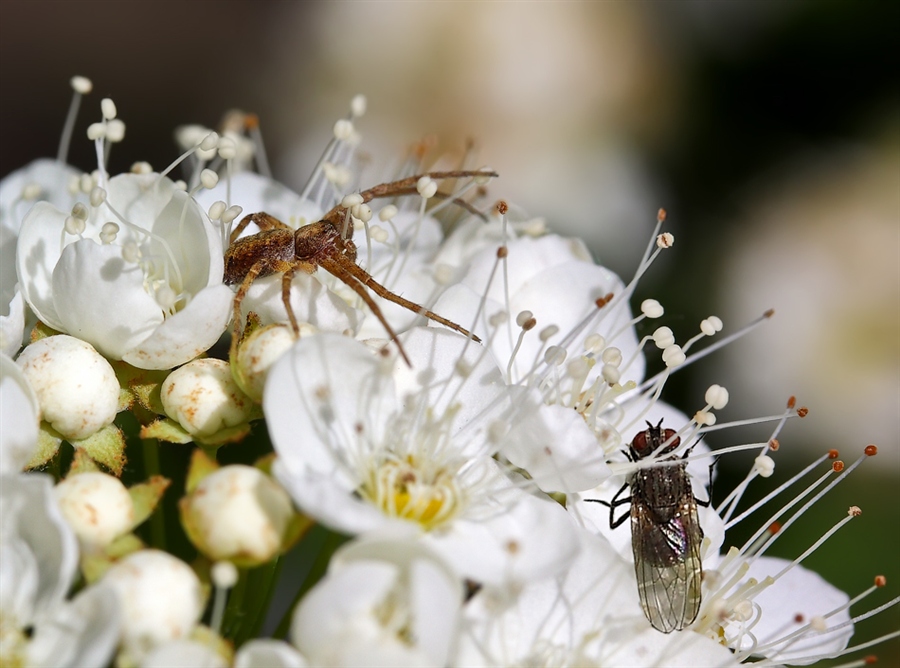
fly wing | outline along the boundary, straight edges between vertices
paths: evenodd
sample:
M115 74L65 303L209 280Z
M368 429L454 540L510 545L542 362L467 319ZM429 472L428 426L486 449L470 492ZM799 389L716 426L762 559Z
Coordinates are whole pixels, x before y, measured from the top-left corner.
M696 619L701 601L701 577L700 544L702 537L695 501L691 495L685 495L667 519L661 519L658 513L641 499L632 499L631 512L632 543L639 597L644 614L654 628L664 633L682 629Z

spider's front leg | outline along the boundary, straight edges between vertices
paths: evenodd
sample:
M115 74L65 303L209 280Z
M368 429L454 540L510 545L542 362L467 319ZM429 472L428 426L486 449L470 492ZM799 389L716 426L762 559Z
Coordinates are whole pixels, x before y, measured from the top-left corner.
M265 212L259 212L246 215L231 233L229 239L229 244L233 244L250 223L254 223L259 227L260 231L264 231L274 229L291 229L290 227L278 219Z

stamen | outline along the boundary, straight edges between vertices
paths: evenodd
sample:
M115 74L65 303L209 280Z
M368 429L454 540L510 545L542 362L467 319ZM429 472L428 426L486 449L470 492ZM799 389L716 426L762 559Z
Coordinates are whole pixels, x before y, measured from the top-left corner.
M238 570L230 561L219 561L214 564L210 570L210 576L215 588L215 595L213 609L210 624L210 628L216 633L220 633L224 614L228 591L235 586L238 580Z
M61 136L57 154L57 160L60 164L66 162L74 128L82 97L83 96L90 93L92 89L92 83L90 79L82 76L75 76L70 79L70 84L73 90L73 95L66 118Z

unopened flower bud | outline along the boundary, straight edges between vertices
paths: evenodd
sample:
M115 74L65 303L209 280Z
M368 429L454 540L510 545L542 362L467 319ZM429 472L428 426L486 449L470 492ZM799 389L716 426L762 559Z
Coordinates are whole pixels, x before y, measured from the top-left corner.
M178 422L187 432L195 436L204 437L212 436L221 430L247 422L254 402L234 382L228 363L222 360L207 358L192 361L176 370L166 378L161 387L161 400L167 415Z
M238 373L243 391L256 402L261 402L266 379L269 368L287 350L293 345L294 341L293 335L288 327L281 325L271 325L255 331L241 344L236 360L238 367ZM301 338L309 330L313 330L312 326L302 325L301 330Z
M199 620L203 610L200 580L189 566L179 559L159 550L142 550L127 556L112 566L101 581L115 590L120 602L123 644L130 657L136 662L156 646L168 641L187 637Z
M116 415L120 388L112 367L90 344L67 335L58 335L42 339L26 347L17 360L26 378L38 397L43 419L67 439L78 440L86 438L112 422Z
M53 489L63 515L74 532L83 543L104 547L129 530L134 520L134 507L129 493L119 479L101 472L85 472L68 476Z
M281 551L285 535L294 512L290 497L277 483L257 468L243 465L229 465L203 478L193 492L182 500L181 510L183 523L188 534L199 550L213 560L230 560L242 566L254 566L267 562Z

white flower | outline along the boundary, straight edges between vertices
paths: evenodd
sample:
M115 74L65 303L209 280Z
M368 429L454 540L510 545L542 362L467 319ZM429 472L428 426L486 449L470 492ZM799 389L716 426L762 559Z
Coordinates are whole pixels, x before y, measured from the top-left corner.
M462 585L454 573L437 554L409 537L377 535L361 538L341 548L332 558L328 574L304 598L294 613L290 635L292 641L312 664L335 666L381 665L402 666L444 666L451 662L451 651L455 645L459 614L463 597Z
M55 486L54 491L61 512L80 540L87 545L103 547L131 529L134 523L134 506L128 491L119 479L104 473L92 471L87 471L82 473L72 474Z
M241 465L232 465L224 467L202 479L194 491L181 501L182 517L186 530L203 554L214 560L230 559L240 564L258 565L268 561L281 551L289 524L294 516L293 506L287 493L274 481L257 468Z
M87 438L112 422L118 410L119 384L111 365L88 342L69 336L59 335L44 338L28 346L20 355L17 362L37 395L41 408L42 420L48 423L65 438L76 440Z
M11 358L0 352L0 427L0 475L19 472L27 465L36 451L40 418L40 407L38 399L21 369Z
M78 204L68 213L45 202L38 202L25 217L19 237L16 257L18 277L25 299L41 320L54 328L89 342L111 359L122 359L140 368L164 369L183 363L203 352L219 338L227 323L233 293L221 283L224 264L221 240L204 213L191 198L167 178L154 174L121 174L91 193L91 208Z
M527 495L492 457L500 445L493 439L515 407L512 395L500 380L500 371L486 359L480 348L464 337L438 329L412 328L403 341L413 366L409 368L399 360L379 358L366 346L345 337L321 334L302 339L270 371L264 403L270 433L278 458L273 471L305 513L338 530L355 534L403 522L424 532L421 538L442 552L460 572L480 581L499 584L510 578L523 578L538 570L544 573L563 566L572 555L572 540L560 506ZM528 540L548 556L522 563L515 555L528 553ZM538 534L548 526L553 527L553 541Z
M0 482L0 646L0 662L4 665L24 665L44 667L107 665L118 641L119 629L117 601L111 591L91 585L70 602L65 599L75 577L78 559L77 540L60 513L53 497L52 478L43 474L2 475Z
M127 556L112 566L100 582L113 589L117 595L122 609L123 649L132 660L139 660L156 646L170 640L186 638L198 622L203 611L203 599L199 580L191 568L180 560L164 552L156 550L142 550Z
M257 639L243 644L234 657L233 668L305 668L308 664L300 653L293 647L285 642L272 639Z

